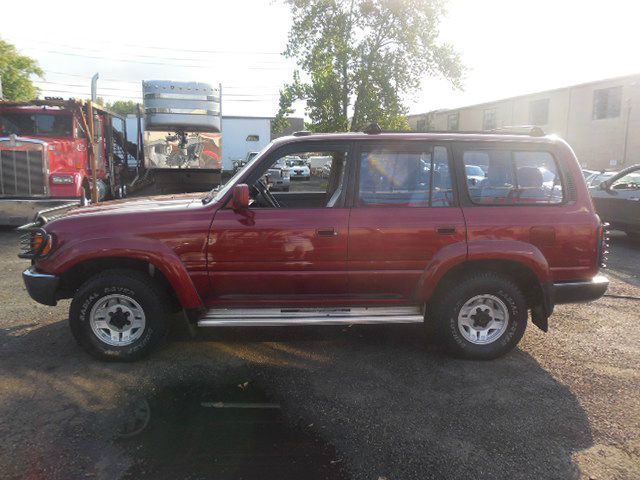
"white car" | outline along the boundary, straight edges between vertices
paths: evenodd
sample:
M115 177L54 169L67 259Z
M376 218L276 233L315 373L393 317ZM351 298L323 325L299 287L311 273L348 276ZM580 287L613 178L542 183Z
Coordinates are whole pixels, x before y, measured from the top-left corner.
M306 161L299 157L295 157L287 157L287 163L290 168L290 176L291 180L310 180L311 174L310 169Z
M465 170L467 181L469 185L473 186L479 183L487 177L484 171L480 166L472 165L465 165Z

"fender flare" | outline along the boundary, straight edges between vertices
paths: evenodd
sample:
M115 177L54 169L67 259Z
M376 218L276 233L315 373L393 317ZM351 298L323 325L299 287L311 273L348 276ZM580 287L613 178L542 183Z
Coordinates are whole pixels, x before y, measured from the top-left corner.
M182 262L175 252L163 243L153 239L142 237L109 237L100 238L99 243L94 239L85 239L65 245L58 254L54 254L47 260L56 264L52 273L59 275L63 274L73 267L87 261L108 258L124 258L141 260L150 264L164 275L175 293L182 307L186 309L201 308L203 303L190 276Z
M440 250L429 263L422 274L417 287L416 297L422 301L428 300L432 295L441 279L453 268L466 262L481 261L506 261L519 263L533 272L539 283L545 297L548 290L547 286L552 283L552 277L549 265L545 257L537 247L529 243L515 240L496 240L484 239L471 241L466 243L460 242L448 245ZM548 303L548 299L544 298L545 304Z

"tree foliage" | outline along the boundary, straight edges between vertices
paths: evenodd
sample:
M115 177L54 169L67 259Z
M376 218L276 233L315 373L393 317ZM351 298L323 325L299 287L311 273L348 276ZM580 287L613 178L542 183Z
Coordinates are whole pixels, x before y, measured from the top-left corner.
M38 95L39 91L30 79L31 75L43 76L43 72L39 67L37 62L30 57L19 54L14 45L0 39L0 74L4 99L16 101L28 101L34 99Z
M105 105L106 109L118 114L122 115L133 114L137 113L138 109L138 103L132 101L128 101L118 100L112 103L108 103Z
M297 71L292 82L280 90L280 106L275 123L277 127L287 115L291 114L294 100L305 100L311 130L324 132L331 131L360 130L371 122L376 122L384 129L403 129L407 127L402 96L416 90L425 74L442 76L460 88L462 68L458 55L449 44L438 43L438 24L444 12L444 0L285 0L292 12L293 24L289 33L286 56L296 59L307 80L303 81Z
M136 114L138 111L138 106L139 104L133 101L127 101L119 100L112 102L106 102L103 97L97 97L95 103L114 113L121 114L119 115L125 116L128 114Z

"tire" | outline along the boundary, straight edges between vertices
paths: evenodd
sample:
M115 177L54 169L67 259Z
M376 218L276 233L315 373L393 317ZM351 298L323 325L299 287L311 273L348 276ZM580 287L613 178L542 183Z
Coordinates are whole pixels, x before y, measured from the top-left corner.
M487 272L474 275L465 279L449 290L438 302L434 310L436 330L439 338L443 340L450 352L455 355L467 359L486 360L498 358L512 350L519 342L525 332L528 316L527 302L522 292L512 281L498 274ZM500 316L504 317L503 321L498 320Z
M145 356L157 347L166 336L167 328L167 315L171 308L163 292L148 276L136 271L128 270L108 270L88 279L76 292L70 307L69 322L72 333L78 343L91 355L101 360L114 361L135 361ZM129 318L134 318L132 323Z

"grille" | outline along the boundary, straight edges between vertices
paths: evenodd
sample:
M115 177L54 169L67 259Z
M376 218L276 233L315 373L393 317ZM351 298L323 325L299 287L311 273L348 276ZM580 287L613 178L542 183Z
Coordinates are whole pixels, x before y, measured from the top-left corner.
M21 196L45 195L45 180L43 147L40 145L34 146L27 149L22 148L18 149L8 149L4 146L0 151L0 195Z
M18 256L21 258L35 258L40 254L46 242L42 242L38 246L35 241L38 234L44 239L48 238L48 234L42 228L26 226L20 229L21 233L19 241L19 252Z
M272 168L268 170L268 174L270 178L278 178L278 179L282 177L282 170L277 168Z

